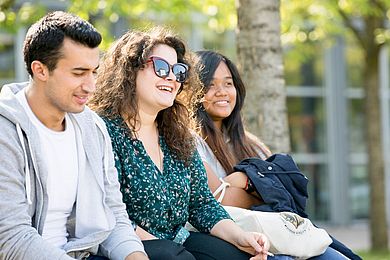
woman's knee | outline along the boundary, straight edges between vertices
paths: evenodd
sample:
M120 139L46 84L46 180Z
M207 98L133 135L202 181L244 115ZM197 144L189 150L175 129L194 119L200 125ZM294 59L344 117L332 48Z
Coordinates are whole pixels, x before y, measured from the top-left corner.
M189 252L181 245L169 240L161 239L157 239L155 240L150 240L142 241L144 245L145 250L148 256L152 260L195 260L195 257Z
M233 245L219 238L213 236L209 234L200 233L196 232L190 232L191 234L184 244L185 248L198 259L206 260L215 259L228 259L243 260L247 260L252 256L240 250Z

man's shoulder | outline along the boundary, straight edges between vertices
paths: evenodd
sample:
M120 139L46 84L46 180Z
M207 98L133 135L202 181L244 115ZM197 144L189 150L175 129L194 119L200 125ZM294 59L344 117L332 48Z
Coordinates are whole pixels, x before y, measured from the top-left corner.
M1 128L0 134L0 138L4 138L7 139L11 136L9 135L17 135L15 123L7 117L0 114L0 130Z
M15 94L25 88L30 84L28 81L24 81L26 82L18 82L6 84L3 85L1 89L1 95L7 95L10 93Z
M0 95L0 116L14 123L14 124L19 123L26 120L25 111L20 103L16 98L16 94L28 84L27 82L23 83L16 83L5 85L2 87Z
M86 106L84 110L82 112L78 113L69 113L70 116L73 116L81 127L89 127L93 126L97 124L104 124L103 120L92 110L90 108Z

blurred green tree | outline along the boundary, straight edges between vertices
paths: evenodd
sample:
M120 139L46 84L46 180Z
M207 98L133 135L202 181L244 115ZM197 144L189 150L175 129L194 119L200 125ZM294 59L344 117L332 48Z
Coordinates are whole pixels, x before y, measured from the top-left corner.
M40 3L36 4L28 1L17 4L14 0L0 0L0 32L11 33L16 33L21 26L25 26L30 24L38 19L44 15L46 11L46 7Z
M282 0L283 38L291 44L304 46L313 41L322 40L326 37L330 38L335 35L350 34L355 38L363 54L363 78L365 122L365 137L367 141L368 159L368 169L370 192L370 218L371 244L373 250L388 250L388 244L387 223L385 197L385 181L384 168L383 145L381 129L379 69L379 56L381 49L390 39L390 32L388 24L390 15L390 0L331 0L327 1L319 0Z
M172 27L178 32L187 36L194 25L194 20L196 21L195 26L200 26L204 29L221 34L228 29L233 29L236 25L236 15L235 11L234 0L173 0L169 1L153 0L92 0L88 1L78 0L65 0L57 2L56 6L60 6L92 22L103 35L104 40L102 46L104 50L114 39L112 27L119 21L129 28L135 28L146 27L158 24L162 24ZM22 26L27 26L41 17L47 12L51 1L28 1L0 0L0 31L14 33Z
M72 0L68 10L86 19L90 19L103 35L103 48L105 48L113 41L112 28L115 23L121 22L129 28L141 28L161 24L172 27L176 31L185 36L189 36L189 31L194 26L200 26L204 29L211 30L220 34L226 30L234 28L236 24L236 17L234 4L233 0L172 0L168 1L154 0L92 0L88 1Z

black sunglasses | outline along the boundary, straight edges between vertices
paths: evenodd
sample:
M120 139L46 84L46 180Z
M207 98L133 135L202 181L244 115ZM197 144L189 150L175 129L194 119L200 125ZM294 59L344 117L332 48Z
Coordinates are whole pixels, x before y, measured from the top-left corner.
M171 65L165 60L159 57L155 56L151 56L146 62L146 63L151 62L153 62L153 66L155 74L159 77L165 79L169 74L170 69L171 69L176 78L176 82L182 83L186 80L188 72L188 67L186 64L182 63L177 63L173 65Z

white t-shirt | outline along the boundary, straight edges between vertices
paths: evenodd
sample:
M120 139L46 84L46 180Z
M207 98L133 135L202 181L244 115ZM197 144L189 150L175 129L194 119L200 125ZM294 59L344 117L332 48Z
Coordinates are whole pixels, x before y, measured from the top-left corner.
M54 131L46 127L35 115L28 104L24 91L20 91L16 96L18 100L24 108L29 118L38 131L41 146L42 158L46 158L45 163L47 167L48 177L47 182L48 204L48 210L44 225L42 237L49 242L57 247L62 248L67 242L67 238L68 234L66 228L67 220L72 211L76 199L78 178L79 171L77 146L76 139L76 134L74 126L68 115L65 116L65 130L61 132Z
M203 162L207 163L208 165L211 169L219 178L223 178L227 176L227 174L223 167L214 154L211 149L208 145L203 139L203 138L196 134L197 150Z

